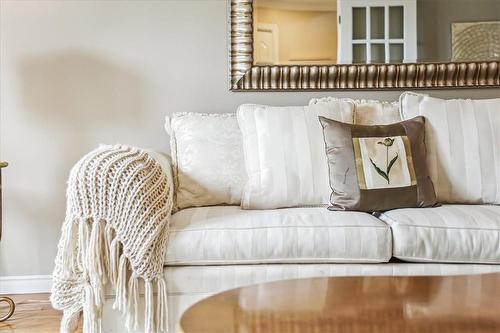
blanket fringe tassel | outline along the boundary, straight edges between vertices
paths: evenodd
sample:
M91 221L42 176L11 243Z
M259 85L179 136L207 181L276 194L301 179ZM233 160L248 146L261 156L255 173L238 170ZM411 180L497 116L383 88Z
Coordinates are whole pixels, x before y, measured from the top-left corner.
M139 317L141 283L144 285L144 328L146 333L166 332L168 328L168 306L166 282L164 276L146 281L131 271L129 260L121 251L120 241L114 235L114 230L105 220L92 218L82 219L77 218L68 224L64 232L68 233L67 241L63 245L63 266L68 274L76 270L83 272L84 284L83 291L85 300L82 304L83 314L83 332L88 333L101 333L102 309L105 302L105 286L108 282L115 288L115 299L112 307L124 314L126 329L131 330L137 330L140 322ZM72 311L65 311L61 326L61 332L65 333L73 331L78 320L78 312ZM77 258L73 258L73 253L77 253ZM78 251L73 251L76 246Z

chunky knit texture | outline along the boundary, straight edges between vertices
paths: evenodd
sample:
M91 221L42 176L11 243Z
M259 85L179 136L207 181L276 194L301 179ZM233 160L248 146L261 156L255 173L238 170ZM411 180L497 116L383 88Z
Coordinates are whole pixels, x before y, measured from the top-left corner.
M67 186L67 209L55 263L51 300L54 307L64 311L60 332L71 332L76 328L81 310L84 316L83 323L85 333L95 333L101 331L101 316L104 299L105 286L111 285L115 290L114 307L125 314L126 326L130 329L138 329L139 290L144 290L145 306L144 331L149 332L167 331L167 293L163 270L163 260L168 236L169 220L172 207L173 191L171 175L163 170L159 162L145 150L121 145L111 146L101 146L83 157L72 169Z

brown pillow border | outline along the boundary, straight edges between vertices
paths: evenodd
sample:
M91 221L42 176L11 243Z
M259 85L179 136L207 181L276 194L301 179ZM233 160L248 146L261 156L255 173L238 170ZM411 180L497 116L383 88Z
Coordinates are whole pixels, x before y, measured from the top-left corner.
M347 124L323 117L318 117L322 126L328 165L331 193L329 210L349 210L370 212L383 211L400 208L420 208L437 206L437 201L433 185L430 178L426 162L425 131L425 117L419 116L412 119L393 124L372 126ZM412 181L410 186L367 189L360 187L359 177L363 172L359 167L359 151L356 155L355 146L356 138L385 137L394 137L399 135L403 140L407 156L408 170Z

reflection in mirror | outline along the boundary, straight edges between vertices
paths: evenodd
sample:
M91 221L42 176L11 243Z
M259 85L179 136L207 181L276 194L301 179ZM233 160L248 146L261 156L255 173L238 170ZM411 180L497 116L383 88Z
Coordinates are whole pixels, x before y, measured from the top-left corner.
M253 0L254 54L254 65L313 65L383 63L440 62L461 61L483 61L500 60L500 0Z
M295 64L336 64L337 52L337 23L336 4L335 0L324 1L298 0L254 0L254 63L259 65L272 64L290 65Z

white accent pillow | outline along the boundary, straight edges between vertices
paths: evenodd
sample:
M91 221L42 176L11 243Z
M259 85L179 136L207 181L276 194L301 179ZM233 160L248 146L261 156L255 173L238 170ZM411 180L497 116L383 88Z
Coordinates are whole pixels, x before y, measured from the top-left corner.
M376 100L368 100L362 99L360 100L351 100L355 106L354 108L353 123L357 125L385 125L400 122L401 118L399 104L397 101L393 102L389 102ZM337 101L339 99L332 97L325 97L321 98L314 98L310 100L309 105L313 105L313 104L333 102ZM349 100L348 98L343 100Z
M412 93L405 93L401 96L402 116L406 119L420 114L426 118L426 139L428 152L427 159L430 176L434 184L438 201L452 203L481 204L500 204L500 98L480 100L460 99L445 100Z
M423 99L425 97L429 95L425 94L422 94L408 91L401 94L399 100L401 116L402 120L409 119L413 118L419 115L419 104Z
M339 100L335 103L324 103L301 107L274 107L246 104L239 107L237 113L238 120L243 136L243 142L248 180L242 194L242 209L269 209L287 207L318 205L328 205L330 193L326 156L322 130L318 117L322 116L340 121L352 123L353 105L350 101Z
M188 207L226 204L239 205L241 201L241 193L246 180L241 132L239 128L235 114L211 114L189 113L175 113L171 118L167 117L166 128L171 137L172 168L176 195L176 210Z

